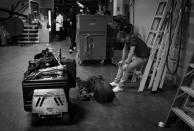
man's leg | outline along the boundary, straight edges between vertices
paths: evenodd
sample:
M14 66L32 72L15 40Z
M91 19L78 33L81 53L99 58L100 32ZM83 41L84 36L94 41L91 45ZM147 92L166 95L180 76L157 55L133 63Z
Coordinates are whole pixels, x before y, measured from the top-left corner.
M72 32L72 38L73 50L77 49L76 48L76 41L75 43L76 35L76 29L73 29Z
M119 66L117 74L115 78L115 82L119 83L121 79L123 74L123 70L122 66L123 65Z
M146 59L142 58L136 57L132 62L127 65L127 64L122 67L124 68L123 71L122 78L121 79L118 86L112 90L115 92L118 92L123 90L122 86L124 85L127 80L129 76L129 73L133 71L135 69L142 65L146 62Z
M59 36L59 31L56 31L56 40L58 40Z
M118 86L119 83L122 77L123 73L123 71L122 66L119 66L117 74L113 82L110 83L111 86Z
M59 33L60 31L59 36L59 40L62 40L63 34L63 30L61 26L60 28L60 29Z
M70 41L69 53L72 53L73 49L73 30L71 29L69 29L69 33Z

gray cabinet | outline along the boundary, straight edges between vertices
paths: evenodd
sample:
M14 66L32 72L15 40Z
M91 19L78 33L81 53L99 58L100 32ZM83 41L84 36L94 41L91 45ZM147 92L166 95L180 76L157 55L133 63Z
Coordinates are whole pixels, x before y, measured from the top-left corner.
M97 15L77 15L77 33L76 38L78 53L78 61L81 62L85 60L102 60L106 59L106 49L107 23L107 16Z

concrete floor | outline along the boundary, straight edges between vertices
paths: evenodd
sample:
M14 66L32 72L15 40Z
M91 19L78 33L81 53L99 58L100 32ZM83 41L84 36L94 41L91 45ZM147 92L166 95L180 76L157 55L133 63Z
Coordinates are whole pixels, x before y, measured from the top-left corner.
M70 58L75 58L75 53L70 55L68 52L69 40L59 42L55 42L48 44L42 44L26 45L22 47L18 46L10 46L0 47L0 117L0 131L13 131L11 130L19 131L45 131L43 130L50 131L106 131L108 130L113 131L124 131L128 130L133 131L185 131L189 129L185 126L173 125L168 128L158 128L158 121L164 121L170 107L172 101L174 97L176 90L170 87L164 87L164 91L157 94L152 94L147 90L142 93L137 93L137 88L139 87L128 88L123 92L116 94L116 97L112 103L106 104L100 104L94 101L82 101L78 99L79 94L77 88L72 88L70 91L70 97L72 104L71 114L72 116L72 121L70 125L64 126L60 124L54 123L45 123L38 127L31 127L31 114L24 111L23 106L23 100L21 84L22 84L23 74L26 70L28 65L28 61L36 54L47 47L53 47L56 49L62 48L62 52L63 56ZM112 81L115 74L116 74L117 68L109 64L101 65L97 63L96 64L81 66L77 65L77 76L84 80L91 75L95 75L102 74L107 81Z

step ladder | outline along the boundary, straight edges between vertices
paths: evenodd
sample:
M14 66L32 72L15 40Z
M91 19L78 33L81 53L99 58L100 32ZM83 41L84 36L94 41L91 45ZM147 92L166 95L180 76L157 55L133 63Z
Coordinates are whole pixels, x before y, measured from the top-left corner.
M162 127L166 127L168 126L177 120L181 120L191 128L191 130L194 130L194 42L193 29L192 27L194 26L194 16L192 15L194 12L194 0L191 0L190 6L190 16L188 26L188 39L184 62L184 66L183 75L181 79L180 77L180 82L178 86L178 89L175 96L168 114L164 122L162 122Z
M145 69L144 72L143 76L140 82L140 86L139 87L138 92L142 92L144 89L147 79L148 79L151 68L156 56L159 46L160 45L162 41L162 37L165 36L164 33L165 30L168 22L168 13L170 9L171 5L171 0L160 0L154 17L151 27L150 27L146 41L147 45L151 48L151 52Z
M166 121L164 124L164 126L168 126L173 122L174 122L179 119L186 123L193 131L194 129L194 63L190 63L188 66L187 71L182 79L182 81L178 89L172 105L167 117ZM194 59L194 53L193 55L193 59Z

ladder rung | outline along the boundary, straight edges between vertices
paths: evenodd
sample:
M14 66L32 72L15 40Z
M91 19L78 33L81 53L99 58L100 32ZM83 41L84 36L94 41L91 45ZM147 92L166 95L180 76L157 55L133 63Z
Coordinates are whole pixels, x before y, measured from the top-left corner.
M191 96L194 97L194 90L186 86L181 86L180 89Z
M18 41L18 43L39 43L39 41Z
M154 30L150 30L151 33L158 34L156 33L160 34L164 33L164 30L160 30L158 31Z
M153 17L158 18L162 18L162 15L156 15Z
M153 45L149 45L151 44L147 45L149 48L153 48Z
M190 70L192 71L187 72L184 77L186 77L192 74L193 72L194 74L194 70Z
M163 32L164 34L164 30L159 30L158 33L162 34Z
M38 29L24 29L24 31L38 31Z
M168 0L160 0L160 2L168 2Z
M184 107L184 111L185 111L189 113L194 115L194 109L190 107Z
M194 120L182 110L176 107L171 109L173 110L172 111L182 120L189 126L193 129L194 129Z
M32 33L28 32L30 33L21 33L21 35L39 35L39 33Z
M37 24L31 25L33 24L24 23L24 26L33 27L38 27L38 25Z
M152 29L152 30L149 31L152 33L157 33L157 31Z

